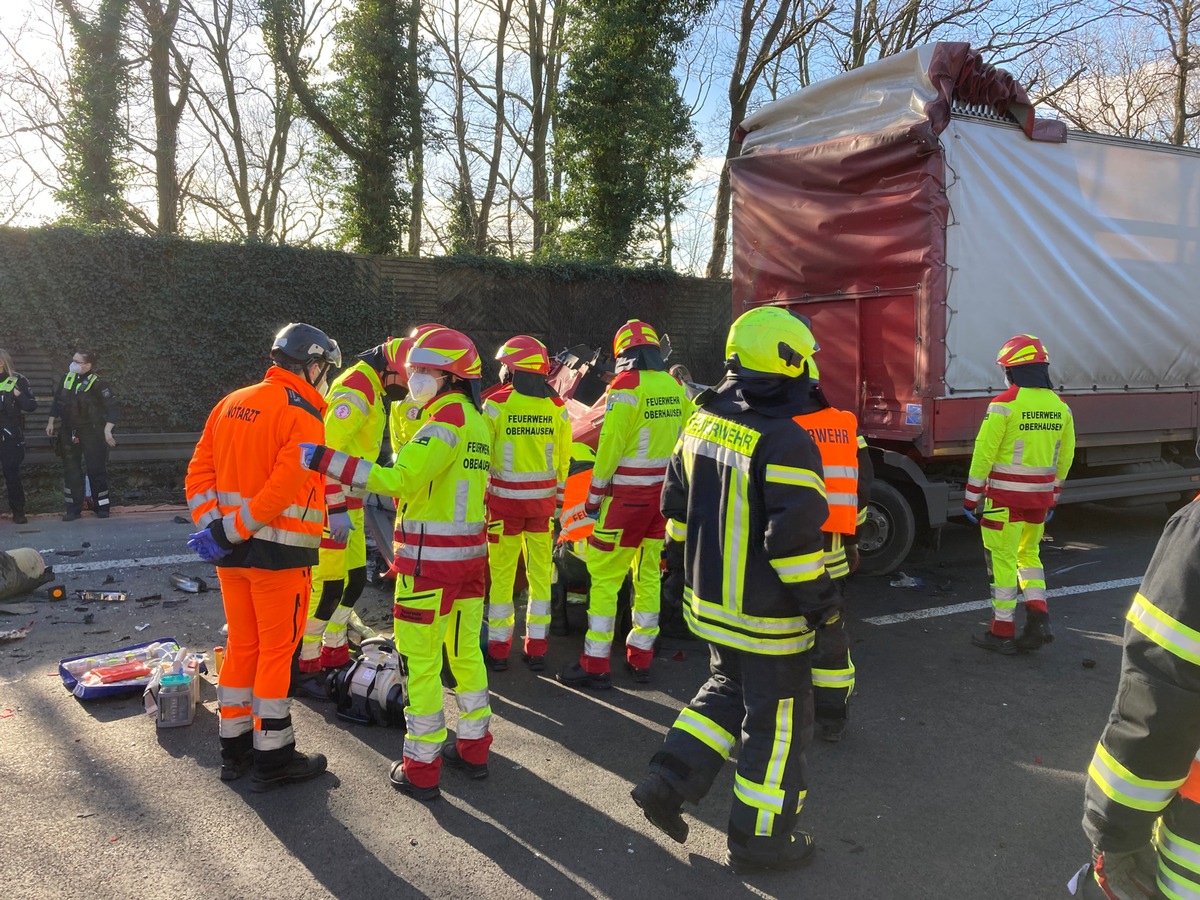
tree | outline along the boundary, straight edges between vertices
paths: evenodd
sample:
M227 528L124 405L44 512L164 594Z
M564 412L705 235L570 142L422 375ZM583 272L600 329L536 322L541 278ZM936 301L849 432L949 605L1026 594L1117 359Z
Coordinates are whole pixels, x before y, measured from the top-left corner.
M66 206L68 220L87 225L118 226L126 221L123 189L125 176L119 158L127 145L128 133L122 114L127 84L126 63L121 54L122 34L130 0L101 0L95 17L89 20L74 0L57 0L68 19L76 42L69 82L69 96L63 130L65 159L62 168L60 186L54 196Z
M741 146L736 136L738 127L746 116L751 97L764 73L794 48L802 47L805 41L832 13L834 6L831 0L819 0L821 5L811 9L805 0L759 0L740 0L740 11L736 27L736 47L728 82L729 119L726 144L715 204L712 246L706 273L710 279L723 277L727 252L731 194L729 160L737 156Z
M144 222L145 230L164 235L172 235L178 232L181 188L177 166L177 151L181 118L186 108L191 77L190 64L183 58L176 45L176 29L179 17L181 0L132 0L145 26L147 39L144 58L131 61L134 66L143 61L148 62L155 133L155 139L150 151L153 158L157 205L156 223ZM130 209L130 214L137 219L136 210ZM170 96L174 86L176 97Z
M695 162L695 134L686 115L673 70L680 45L707 4L670 0L592 0L580 6L568 38L567 84L559 101L556 157L566 178L560 214L576 226L556 236L559 249L569 255L612 262L631 260L636 243L645 236L655 209L670 205L671 193L682 193L662 183L663 178L677 178L679 166L662 164L665 157L691 147L691 162Z
M261 0L265 35L272 54L282 68L306 116L350 163L351 171L344 191L340 229L343 241L364 253L394 253L413 246L402 239L412 220L410 186L400 183L399 174L410 164L420 136L414 125L420 119L421 97L413 94L420 49L413 45L413 18L418 15L418 4L412 0L360 0L335 26L330 68L336 77L326 85L312 86L309 81L314 65L304 57L303 0Z

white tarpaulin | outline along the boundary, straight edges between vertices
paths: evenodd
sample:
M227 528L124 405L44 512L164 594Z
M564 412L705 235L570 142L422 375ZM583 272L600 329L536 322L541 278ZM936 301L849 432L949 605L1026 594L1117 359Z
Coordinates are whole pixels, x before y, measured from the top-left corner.
M1043 339L1051 355L1051 379L1069 391L1200 385L1200 153L1117 139L1070 134L1066 144L1030 142L1017 127L955 117L941 136L946 162L947 194L951 209L946 248L949 303L947 385L956 394L994 391L1003 381L994 357L1002 341L1017 333L1032 333Z

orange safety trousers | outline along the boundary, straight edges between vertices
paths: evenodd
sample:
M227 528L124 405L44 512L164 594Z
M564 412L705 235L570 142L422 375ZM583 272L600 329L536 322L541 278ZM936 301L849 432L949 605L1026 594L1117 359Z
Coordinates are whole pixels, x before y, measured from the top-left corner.
M218 574L228 626L224 663L219 676L219 733L222 738L233 738L253 730L253 742L255 750L279 750L294 743L290 714L289 691L292 659L303 633L311 584L310 568L271 570L252 568L218 567Z

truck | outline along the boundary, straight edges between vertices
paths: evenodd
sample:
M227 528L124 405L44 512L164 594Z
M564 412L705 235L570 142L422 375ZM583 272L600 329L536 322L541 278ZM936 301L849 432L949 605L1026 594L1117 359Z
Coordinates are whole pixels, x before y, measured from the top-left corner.
M1200 484L1196 444L1200 413L1200 151L1070 130L1061 122L1039 117L1025 90L1009 73L988 64L967 43L939 42L909 50L810 86L758 108L737 129L741 152L731 160L733 315L762 304L783 305L811 319L821 384L832 404L855 412L870 449L876 480L860 545L863 573L884 574L901 565L921 532L935 533L960 512L973 442L990 399L1006 388L996 351L1014 334L1037 334L1049 349L1051 379L1073 412L1079 447L1059 502L1177 503L1195 496Z

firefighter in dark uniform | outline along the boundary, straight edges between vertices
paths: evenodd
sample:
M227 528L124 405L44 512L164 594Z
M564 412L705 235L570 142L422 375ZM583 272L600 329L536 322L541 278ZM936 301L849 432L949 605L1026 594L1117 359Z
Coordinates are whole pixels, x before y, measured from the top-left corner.
M835 622L819 631L812 655L816 723L824 741L840 742L847 724L849 699L855 690L856 672L850 652L850 639L845 617L846 581L859 564L857 531L865 523L873 474L873 468L865 439L859 432L857 418L852 412L832 407L819 386L816 362L810 362L811 391L795 420L805 428L816 443L822 459L829 517L823 526L826 570L838 589L840 613Z
M120 406L108 384L95 373L96 355L89 351L77 351L73 356L69 371L56 391L50 409L46 432L52 439L57 437L63 463L66 510L63 521L72 521L80 517L85 496L84 467L87 473L97 516L105 519L110 513L109 485L106 468L108 448L117 446L112 431L120 416Z
M670 461L661 499L662 515L684 525L684 615L691 632L710 644L711 676L675 722L650 765L650 773L631 793L651 823L678 842L686 841L688 826L680 814L684 802L697 803L705 796L741 735L728 833L726 863L735 872L798 867L810 861L815 848L810 835L793 830L806 794L805 750L813 731L812 675L808 658L816 632L836 610L837 592L825 570L822 525L828 517L819 451L805 430L791 418L810 389L807 366L815 345L810 331L799 318L776 306L749 310L732 325L727 342L727 376L716 388L701 394Z
M1092 845L1092 866L1080 876L1083 896L1116 900L1157 897L1200 898L1200 721L1200 502L1191 502L1169 520L1126 618L1123 660L1114 705L1087 772L1083 829Z
M25 453L24 418L26 413L34 411L37 406L37 400L25 377L15 372L11 356L7 351L0 349L0 468L2 468L9 504L15 524L26 524L25 508L26 496L21 482L19 469Z

